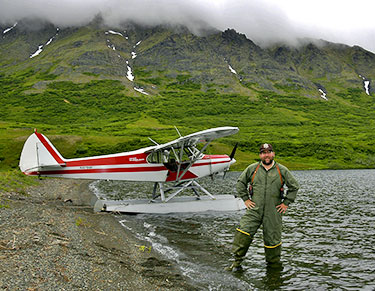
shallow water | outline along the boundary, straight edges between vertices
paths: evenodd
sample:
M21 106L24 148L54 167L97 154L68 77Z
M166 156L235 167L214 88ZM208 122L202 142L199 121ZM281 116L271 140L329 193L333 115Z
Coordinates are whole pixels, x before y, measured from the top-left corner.
M235 229L244 211L157 215L122 215L117 217L122 225L147 242L152 248L178 264L184 274L192 279L196 286L206 290L327 290L375 290L375 284L375 170L342 170L338 171L301 171L293 172L301 186L296 202L291 205L283 219L283 240L282 261L284 267L282 271L266 270L261 229L257 234L243 263L244 272L236 275L223 271L231 256L230 251ZM151 197L153 185L148 183L118 182L99 181L92 184L99 195L109 198ZM213 182L208 178L199 181L214 194L233 194L235 181L240 173L230 171L225 179L217 178Z

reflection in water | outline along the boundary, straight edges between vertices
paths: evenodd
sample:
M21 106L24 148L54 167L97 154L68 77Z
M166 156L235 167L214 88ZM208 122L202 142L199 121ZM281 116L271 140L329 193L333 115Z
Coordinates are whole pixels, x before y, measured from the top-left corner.
M138 237L147 241L155 249L178 264L185 275L189 277L202 289L219 290L289 290L316 289L320 290L331 289L357 289L373 290L375 286L375 254L374 250L375 240L375 193L375 170L348 170L346 171L298 171L293 173L302 185L296 203L292 204L284 218L283 227L283 246L282 255L283 269L267 269L264 257L262 230L258 231L245 259L243 272L234 274L223 271L231 256L230 251L234 233L243 212L215 212L183 214L119 216L119 220ZM92 185L99 192L108 197L145 198L145 193L152 194L152 184L123 182L96 182ZM216 194L234 194L234 185L239 173L229 172L225 180L218 178L212 182L210 178L200 180L202 185Z

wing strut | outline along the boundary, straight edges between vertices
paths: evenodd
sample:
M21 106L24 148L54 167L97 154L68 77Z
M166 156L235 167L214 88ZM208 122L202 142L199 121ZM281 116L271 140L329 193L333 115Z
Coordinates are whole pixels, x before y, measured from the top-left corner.
M186 167L181 175L178 174L180 173L181 161L178 166L177 177L176 182L179 182L192 165L193 163L197 161L197 160L204 151L207 148L211 141L208 141L203 147L200 151L199 149L197 153L193 155L193 157L190 161L189 165ZM181 154L181 157L180 162L182 158L183 148L183 144L181 150L180 156Z
M181 137L182 137L181 133L180 132L176 126L174 126L180 138Z
M194 180L192 181L195 186L196 186L207 195L210 196L214 201L216 198L204 188L199 184L195 181Z
M181 167L183 155L184 147L184 143L182 143L180 151L179 161L178 165L177 174L176 178L177 176L176 182L179 182L180 178L179 174L180 174Z

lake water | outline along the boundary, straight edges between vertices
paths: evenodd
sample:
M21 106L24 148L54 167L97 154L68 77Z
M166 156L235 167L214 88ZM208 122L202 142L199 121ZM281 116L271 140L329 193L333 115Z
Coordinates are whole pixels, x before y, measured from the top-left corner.
M334 170L330 171L293 171L301 186L296 202L290 206L283 218L283 239L282 260L284 268L280 271L267 270L264 257L262 230L258 231L243 263L244 273L233 274L223 270L231 257L230 251L235 230L244 211L156 215L119 215L118 219L121 224L145 242L145 246L150 246L168 259L177 263L181 270L198 288L206 290L375 290L375 170ZM98 181L91 184L99 194L108 198L151 197L153 185L148 183ZM200 180L202 185L215 194L233 194L235 182L240 172L228 172L225 180L217 178L213 181L209 178Z

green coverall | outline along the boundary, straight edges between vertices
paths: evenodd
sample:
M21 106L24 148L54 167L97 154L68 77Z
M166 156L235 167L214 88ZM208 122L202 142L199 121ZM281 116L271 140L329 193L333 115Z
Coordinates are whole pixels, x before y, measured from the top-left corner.
M263 166L261 162L249 165L240 176L236 185L238 196L245 201L249 199L248 185L251 183L253 188L253 195L251 199L256 205L251 209L247 209L245 214L240 221L240 225L237 229L234 240L232 252L234 253L235 261L232 266L239 267L259 227L263 224L263 235L266 260L269 265L279 264L280 260L281 248L282 214L277 211L276 206L283 202L287 206L295 200L299 185L288 169L284 166L275 162L273 166L267 171ZM282 185L279 173L276 164L279 166L280 172L284 183L288 188L286 198L282 200L280 193ZM253 175L259 163L260 165L253 179Z

